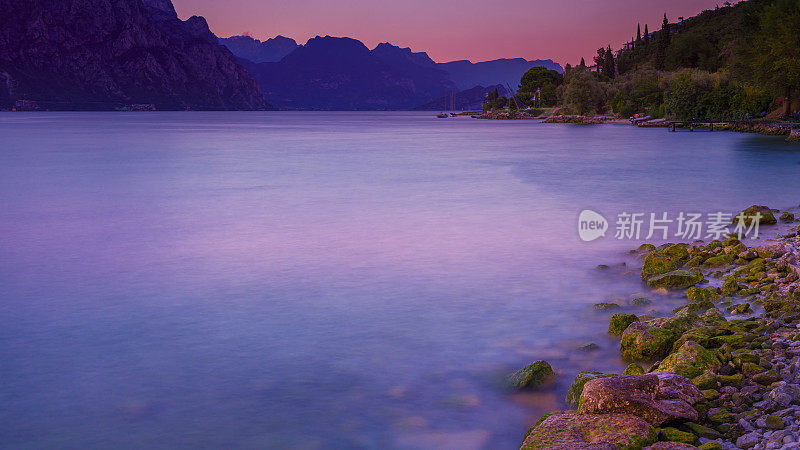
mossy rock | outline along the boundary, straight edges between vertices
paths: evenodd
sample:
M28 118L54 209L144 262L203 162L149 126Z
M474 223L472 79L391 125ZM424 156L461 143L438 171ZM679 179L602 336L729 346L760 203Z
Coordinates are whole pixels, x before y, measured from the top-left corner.
M780 215L779 219L783 222L786 223L790 223L794 221L795 219L795 215L789 212L784 212Z
M690 254L685 245L681 244L672 244L658 251L658 253L676 262L680 262L689 260Z
M713 440L718 439L722 437L720 433L713 429L696 423L691 422L687 422L682 424L680 428L684 431L690 432L696 436L707 439Z
M621 356L625 359L631 361L646 361L656 359L665 356L669 351L677 336L675 331L667 328L655 327L640 333L635 333L623 334L621 341Z
M555 379L555 374L550 365L545 361L536 361L513 374L509 378L509 382L512 387L519 389L535 389L553 383Z
M659 364L658 370L673 372L688 378L694 378L706 372L713 371L722 365L720 363L713 353L700 345L692 341L686 341L677 352L671 354Z
M656 430L642 419L634 415L622 414L584 414L568 411L552 414L529 432L522 444L520 450L544 449L557 447L562 448L591 448L591 444L609 444L623 450L629 450L640 449L655 442L657 438Z
M719 267L727 265L732 264L734 258L728 255L719 255L707 259L703 262L703 266L708 267Z
M630 324L639 320L638 316L634 314L617 313L612 316L609 323L608 334L615 335L621 335L624 331Z
M740 289L737 282L735 278L731 276L726 277L721 289L721 293L725 296L730 296L736 293Z
M708 372L699 375L693 378L692 381L699 389L704 391L707 390L716 389L719 384L717 380L716 374L712 372Z
M774 430L780 430L785 428L785 424L781 418L775 415L769 415L764 419L768 427Z
M718 301L720 297L719 293L714 289L694 286L687 289L686 293L687 299L693 302L706 300L707 301Z
M639 298L635 298L630 301L630 304L634 306L647 306L652 304L652 302L649 298L637 297Z
M741 215L744 223L748 226L752 224L756 215L760 213L759 225L767 225L776 224L777 220L774 216L772 210L768 207L760 205L754 205L747 208L732 218L732 224L737 224L740 220Z
M620 309L620 305L615 303L605 302L601 302L593 305L594 310L602 311Z
M736 416L724 408L719 411L709 416L709 421L720 424L733 422L736 418Z
M582 394L584 385L589 381L596 378L615 376L615 374L605 374L601 372L593 371L583 371L578 373L569 388L565 398L565 403L569 406L578 406L581 395Z
M673 427L664 427L661 432L663 436L664 440L671 442L676 442L688 444L694 444L698 442L698 438L693 433L685 432Z
M769 385L777 381L780 381L782 378L779 374L772 370L768 370L755 375L751 379L755 382L762 385Z
M698 272L692 272L685 270L679 269L657 276L648 279L648 284L651 288L682 289L695 285L705 279L702 274Z
M722 385L727 386L732 386L738 388L744 387L744 378L742 374L736 374L734 375L718 375L717 379Z
M674 271L678 269L678 264L670 258L657 253L650 253L645 257L641 275L643 280L647 280L653 277L665 274Z
M630 363L626 368L623 374L624 375L641 375L645 374L645 372L642 366L638 364L634 363Z
M743 334L733 334L729 335L723 335L712 338L712 341L718 345L715 346L719 347L726 344L730 347L736 349L742 348L746 346L745 338Z
M705 450L722 450L722 446L720 443L716 442L708 442L698 446L698 449Z
M643 253L651 252L655 250L657 250L656 249L655 245L647 243L640 245L637 250L638 252Z
M710 301L706 300L701 300L676 308L672 311L673 315L684 314L690 313L691 314L696 314L704 312L712 308L714 308L714 304Z

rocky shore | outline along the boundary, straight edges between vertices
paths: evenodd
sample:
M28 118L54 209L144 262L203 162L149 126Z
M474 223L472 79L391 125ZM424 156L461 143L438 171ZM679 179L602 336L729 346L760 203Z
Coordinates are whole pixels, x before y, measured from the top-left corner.
M541 120L545 123L601 124L633 125L646 128L661 127L670 127L669 121L665 119L641 120L632 123L630 120L613 116L555 115L548 116L530 113L525 111L490 111L474 116L480 119L501 120L535 119ZM739 121L714 122L714 130L742 132L786 136L788 140L800 141L800 123L791 123L766 120L743 120ZM694 128L707 128L707 124L697 124ZM678 128L687 128L687 124Z
M733 237L720 241L655 245L645 244L630 252L642 260L641 281L655 294L685 296L686 302L666 317L619 313L611 316L608 333L620 336L620 355L630 363L624 373L578 372L566 396L565 405L576 409L547 413L525 433L521 449L800 449L800 266L800 230L792 214L785 211L777 220L772 209L754 206L744 211L763 211L760 225L767 226L782 221L789 231L752 248ZM514 389L548 389L556 374L546 361L536 361L509 377Z

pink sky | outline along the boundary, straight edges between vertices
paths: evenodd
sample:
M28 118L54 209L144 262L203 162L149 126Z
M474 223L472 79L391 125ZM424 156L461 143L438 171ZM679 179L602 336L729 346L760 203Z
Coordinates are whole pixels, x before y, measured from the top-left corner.
M382 42L389 42L418 51L426 51L435 60L441 62L469 58L472 62L507 57L523 57L529 59L552 59L562 64L575 64L584 56L589 62L599 46L611 44L615 49L635 35L637 23L648 23L651 31L659 30L664 12L673 23L679 16L690 17L705 9L710 9L724 2L716 0L408 0L224 0L173 0L179 15L184 19L192 15L202 15L207 19L213 32L222 37L248 32L254 37L262 40L280 34L302 43L317 35L346 36L358 39L371 48Z

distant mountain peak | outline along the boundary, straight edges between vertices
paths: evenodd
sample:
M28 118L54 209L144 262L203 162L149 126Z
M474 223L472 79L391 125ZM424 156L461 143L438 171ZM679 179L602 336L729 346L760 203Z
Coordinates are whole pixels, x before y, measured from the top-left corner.
M279 35L268 39L263 42L248 35L240 35L219 39L219 42L227 47L237 57L258 63L265 62L274 62L278 61L299 47L296 41L293 39Z
M433 67L436 63L429 56L426 52L414 52L408 47L400 47L387 42L384 42L377 45L372 51L373 54L390 63L396 64L401 62L406 61L425 67Z

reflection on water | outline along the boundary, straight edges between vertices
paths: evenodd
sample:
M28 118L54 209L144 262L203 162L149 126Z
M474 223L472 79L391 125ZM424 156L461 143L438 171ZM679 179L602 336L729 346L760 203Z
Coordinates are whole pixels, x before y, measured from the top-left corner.
M611 217L621 211L732 210L758 202L781 208L797 205L800 179L795 176L800 155L779 139L726 133L677 133L620 126L581 126L455 119L443 121L418 113L42 113L0 115L0 200L0 282L4 289L0 312L0 401L0 439L6 448L40 447L499 448L518 446L525 430L542 412L561 408L567 386L578 369L621 370L617 342L604 334L611 312L595 312L591 304L612 299L624 304L643 288L634 269L637 261L625 253L638 242L578 241L575 222L579 211L589 208ZM548 359L559 374L555 389L515 395L502 389L503 376L535 359ZM622 310L661 313L681 304L682 299L645 293L654 305ZM596 264L629 264L600 272ZM592 341L601 349L587 352L577 349Z

